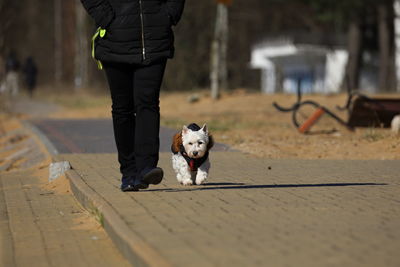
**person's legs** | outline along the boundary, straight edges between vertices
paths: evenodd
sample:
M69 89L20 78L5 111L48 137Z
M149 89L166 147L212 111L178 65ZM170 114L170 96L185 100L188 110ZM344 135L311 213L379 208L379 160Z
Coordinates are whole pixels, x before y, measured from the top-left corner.
M115 140L118 152L118 160L120 164L120 170L124 178L125 177L136 177L136 165L134 149L135 145L135 111L133 91L133 69L132 65L119 63L105 63L104 66L110 89L112 101L112 113L114 133Z
M135 68L134 75L134 93L136 116L135 149L135 154L138 173L147 171L155 168L157 165L159 157L159 138L160 118L159 97L160 89L164 74L166 64L166 60L161 61L147 66L139 66Z

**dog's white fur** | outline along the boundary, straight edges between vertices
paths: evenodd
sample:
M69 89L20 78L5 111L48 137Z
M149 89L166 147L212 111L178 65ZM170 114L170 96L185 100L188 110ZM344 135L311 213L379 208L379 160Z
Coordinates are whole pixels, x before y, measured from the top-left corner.
M202 158L211 147L210 142L212 142L212 138L209 134L206 125L202 125L204 126L198 131L193 131L185 126L184 125L181 132L177 138L174 137L174 142L182 142L184 148L187 154L191 158ZM194 185L192 184L200 185L204 183L208 177L210 166L210 162L208 157L204 163L199 166L197 171L191 171L189 166L187 162L180 152L177 153L172 155L172 165L174 170L176 174L177 180L183 185Z

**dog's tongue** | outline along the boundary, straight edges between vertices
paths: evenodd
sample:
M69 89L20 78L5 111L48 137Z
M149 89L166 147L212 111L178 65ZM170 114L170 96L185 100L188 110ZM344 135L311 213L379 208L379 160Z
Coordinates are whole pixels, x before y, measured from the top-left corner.
M195 170L195 161L194 160L190 160L189 164L190 168L192 171Z

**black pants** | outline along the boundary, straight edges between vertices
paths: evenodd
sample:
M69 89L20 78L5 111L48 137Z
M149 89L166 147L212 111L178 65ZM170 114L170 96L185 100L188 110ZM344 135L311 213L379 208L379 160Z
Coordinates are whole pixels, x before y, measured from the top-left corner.
M148 168L153 168L157 166L159 155L159 135L160 121L159 94L166 64L166 59L149 65L136 65L121 63L105 63L104 66L111 93L112 103L112 112L114 135L118 152L118 160L120 164L120 170L123 176L133 176Z

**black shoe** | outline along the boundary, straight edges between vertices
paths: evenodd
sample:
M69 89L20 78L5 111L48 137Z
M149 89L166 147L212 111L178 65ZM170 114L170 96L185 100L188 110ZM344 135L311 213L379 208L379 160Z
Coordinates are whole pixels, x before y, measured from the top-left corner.
M133 176L123 176L121 180L122 180L122 182L120 188L122 192L134 191L138 191L137 187L136 189L135 186L135 177Z
M145 173L140 177L142 178L137 177L134 182L134 188L138 190L141 189L146 189L149 187L149 183L154 185L158 184L162 181L163 177L163 171L161 168L157 167L156 168L148 169L147 169L141 173Z
M142 177L142 182L149 184L157 185L158 184L162 181L163 177L163 171L161 168L157 167L154 168L149 170L145 172L145 173Z
M134 185L133 185L135 189L134 191L139 191L141 189L147 189L149 186L149 184L141 179L140 178L136 178L134 182Z

